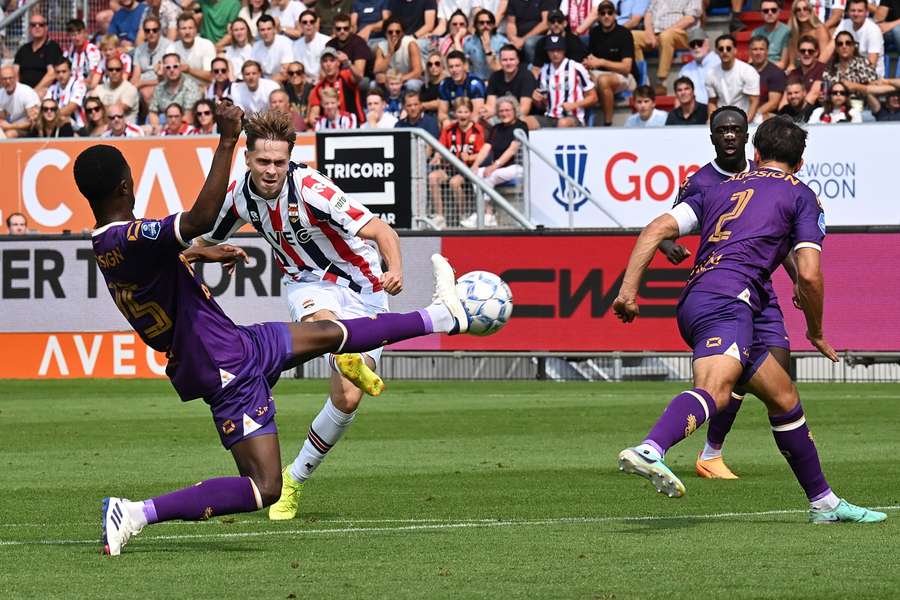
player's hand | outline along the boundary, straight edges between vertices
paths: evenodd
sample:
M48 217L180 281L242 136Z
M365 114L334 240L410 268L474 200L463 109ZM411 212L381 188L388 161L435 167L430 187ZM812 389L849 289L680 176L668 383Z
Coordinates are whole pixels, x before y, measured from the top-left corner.
M639 314L639 308L634 297L627 297L621 294L614 300L613 309L618 319L624 323L631 323Z
M185 251L184 253L190 262L217 262L222 264L224 270L229 274L233 273L238 260L249 264L249 257L243 249L239 247L226 244L213 246L193 246Z
M388 270L387 272L383 273L380 280L383 288L389 295L397 295L403 290L403 276L402 271L396 270Z
M691 252L685 246L675 243L668 246L668 251L661 249L666 257L673 265L677 265L686 259L691 256Z
M653 49L657 48L658 44L658 36L654 33L650 33L648 36L645 31L645 39L649 47Z
M792 301L795 308L799 310L803 310L802 302L799 287L796 283L793 288Z
M812 345L824 356L833 362L838 362L838 355L834 349L823 336L813 336L807 331L806 336Z
M216 120L221 139L236 143L242 131L242 122L244 115L243 110L239 107L230 102L220 102L216 109Z

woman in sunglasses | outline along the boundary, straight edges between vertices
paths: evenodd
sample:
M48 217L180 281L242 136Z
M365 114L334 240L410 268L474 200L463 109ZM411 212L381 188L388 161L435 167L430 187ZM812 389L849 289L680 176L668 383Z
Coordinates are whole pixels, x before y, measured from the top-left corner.
M107 130L109 125L105 107L99 98L95 96L88 96L84 102L85 119L86 125L77 132L78 136L83 137L101 137Z
M217 134L217 127L215 119L215 105L212 100L204 98L197 101L192 108L194 128L193 134L204 135L210 135Z
M799 58L799 44L802 37L809 36L815 38L821 51L819 58L822 62L827 62L831 56L832 49L828 32L811 7L809 0L797 0L792 6L789 24L791 33L788 48L787 73L793 71Z
M296 112L305 120L308 114L309 104L309 98L314 85L307 80L304 64L296 60L295 62L289 63L286 69L287 79L283 84L283 88L288 95L289 102Z
M470 38L468 18L462 10L457 9L450 17L448 29L446 35L440 38L438 45L439 52L445 57L451 50L464 51L463 44Z
M386 21L385 30L386 39L379 41L376 47L374 69L376 81L383 86L385 82L385 74L388 69L394 69L402 74L404 83L409 90L419 90L422 85L422 65L421 52L415 38L410 35L405 35L403 23L398 19L392 17Z
M422 104L426 113L436 117L439 105L439 89L441 81L445 78L445 66L441 54L436 51L431 51L428 55L426 61L426 69L425 82L419 91Z
M40 111L32 129L27 136L29 137L53 138L58 137L74 137L74 132L70 120L62 116L60 112L58 103L54 100L46 97L42 102L40 107Z
M824 105L815 109L810 115L809 124L859 123L863 122L860 109L851 107L848 87L842 82L838 81L830 86Z
M823 77L824 84L830 89L835 82L840 82L855 95L864 97L868 90L868 85L878 80L878 75L867 59L859 54L857 44L850 32L839 32L836 36L834 41L835 51L828 65Z

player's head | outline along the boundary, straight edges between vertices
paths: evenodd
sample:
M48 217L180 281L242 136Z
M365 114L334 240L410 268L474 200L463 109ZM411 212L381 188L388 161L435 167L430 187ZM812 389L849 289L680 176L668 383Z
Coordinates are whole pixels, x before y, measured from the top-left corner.
M786 165L792 172L796 172L802 167L807 135L807 131L787 117L782 115L773 117L763 122L755 132L753 143L756 149L757 161L762 162L777 162Z
M746 113L738 107L730 106L724 106L717 109L710 118L710 138L715 150L718 159L729 161L734 160L743 161L745 157L745 149L748 138L748 121Z
M133 209L134 203L133 181L130 169L122 153L115 147L108 145L94 145L81 152L76 159L73 170L76 184L79 190L88 201L96 218L100 219L102 214L108 214L117 209L124 208Z
M280 111L268 110L256 113L246 122L244 129L246 136L246 164L250 173L251 181L259 194L266 198L275 198L282 190L289 167L290 157L296 138L296 134L291 115Z

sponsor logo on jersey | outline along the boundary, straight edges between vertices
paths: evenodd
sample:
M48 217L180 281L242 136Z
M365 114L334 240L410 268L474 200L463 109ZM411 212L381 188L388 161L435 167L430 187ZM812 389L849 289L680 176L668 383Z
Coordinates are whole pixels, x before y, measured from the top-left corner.
M147 238L152 240L156 240L159 236L161 229L161 224L157 221L147 221L142 223L140 227L140 231L141 235Z

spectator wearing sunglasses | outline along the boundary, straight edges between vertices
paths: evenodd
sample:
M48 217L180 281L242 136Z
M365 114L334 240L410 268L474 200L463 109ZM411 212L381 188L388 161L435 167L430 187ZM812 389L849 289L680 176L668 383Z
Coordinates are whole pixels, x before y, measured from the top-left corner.
M318 31L319 19L315 12L307 9L301 13L299 20L301 35L293 44L293 57L304 65L307 74L314 80L318 79L321 53L330 40L329 36L323 34Z
M94 96L88 96L84 102L85 126L76 132L79 137L100 137L108 130L108 118L106 112L106 108L98 98Z
M305 0L308 8L313 10L318 15L319 21L319 31L324 34L329 36L333 35L333 30L334 18L339 14L351 14L352 10L352 0Z
M338 59L343 64L348 64L348 68L352 71L355 77L362 82L364 78L372 78L374 74L374 54L364 39L352 31L352 16L345 14L339 14L334 17L333 30L333 36L325 45L336 50ZM363 88L367 86L363 82Z
M107 61L106 69L108 80L96 88L93 92L105 105L110 106L116 104L122 107L125 112L126 121L131 124L136 123L139 104L139 94L136 87L124 78L124 69L122 61L117 58L113 58Z
M862 97L867 93L867 86L878 79L877 73L868 60L859 53L858 46L850 32L843 31L838 33L835 39L835 51L823 76L824 86L829 89L832 84L839 81L844 83L849 90Z
M68 118L60 114L59 106L57 102L51 98L47 98L42 101L39 114L31 131L29 133L27 137L53 138L74 136L74 130Z
M868 18L868 0L849 0L847 4L847 13L850 18L842 20L836 30L835 37L842 32L849 32L856 42L859 53L863 58L867 59L870 65L874 67L879 78L883 78L885 74L884 69L884 38L881 30L875 22Z
M55 66L56 80L54 84L50 86L44 98L54 100L57 104L60 115L71 122L76 129L84 126L84 116L82 108L82 104L87 93L87 87L83 80L80 80L73 75L71 62L67 59L63 59L59 64Z
M126 121L124 107L115 104L108 107L107 113L109 124L108 129L100 136L104 138L115 137L142 137L144 134L142 129L136 125L131 124Z
M637 86L636 67L634 61L634 50L633 37L628 30L616 22L613 3L608 0L603 0L596 9L601 23L591 31L589 42L589 55L582 61L589 70L597 89L603 114L603 123L606 127L612 124L614 108L615 94L628 90L634 90Z
M422 104L426 113L436 118L440 102L440 85L446 75L443 58L438 51L431 51L428 55L426 61L426 70L424 83L419 90Z
M194 133L200 135L210 135L217 134L217 125L215 119L215 103L213 100L204 98L199 100L193 105L192 109L194 129Z
M785 70L789 74L796 68L799 60L799 46L801 38L805 36L812 36L817 42L817 48L823 49L827 52L818 56L822 62L827 62L830 57L830 36L828 30L821 22L813 11L809 0L796 0L791 7L791 17L789 21L791 32L788 51L788 62Z
M376 44L374 69L376 81L381 85L385 84L384 75L388 69L393 69L401 73L407 89L416 90L422 86L422 68L421 51L414 37L410 35L405 35L405 30L401 21L395 17L390 17L385 24L386 39L380 41Z
M123 50L120 45L118 37L109 33L100 40L99 45L101 52L101 61L93 73L88 88L92 90L108 79L107 62L114 59L120 61L123 68L124 78L130 80L132 76L133 68L133 63L131 55Z
M798 82L803 85L805 92L805 102L812 106L819 103L826 66L819 61L820 49L817 38L808 35L800 38L798 45L798 54L799 58L797 68L790 72L788 83ZM856 46L852 42L852 36L845 34L850 40L851 50Z
M720 65L709 70L706 82L707 91L709 96L708 111L711 116L719 106L735 106L742 109L747 114L748 122L752 122L759 106L760 77L756 70L751 65L736 58L736 45L735 38L729 34L723 34L716 39L715 47L721 61Z
M210 100L219 101L230 96L232 85L232 80L230 72L230 63L225 57L218 57L212 61L211 67L213 76L213 81L205 90L204 97Z
M164 55L162 62L163 81L157 86L150 104L148 119L152 133L157 134L161 129L160 113L164 116L166 107L174 103L184 106L192 106L199 99L203 97L203 92L194 81L182 73L182 64L181 57L175 52Z
M138 90L145 102L149 102L159 81L157 72L163 56L168 53L172 52L172 44L169 39L162 36L162 26L159 18L151 14L145 17L142 27L143 40L134 52L133 67L131 82Z
M134 46L137 39L139 29L145 12L147 8L146 4L137 0L118 0L119 9L115 11L109 26L107 34L115 35L123 42L123 46L129 49Z
M542 67L549 62L546 47L547 40L551 36L559 37L565 44L565 57L576 62L583 62L590 52L585 44L578 36L573 34L569 29L567 17L564 13L557 9L550 12L548 16L549 29L546 36L541 37L535 46L534 55L532 63L532 72L537 78Z
M862 116L860 110L851 106L849 88L841 82L836 82L830 88L823 106L817 108L810 114L809 124L862 123Z
M172 0L143 0L147 7L142 17L141 28L138 33L137 43L140 44L146 39L146 33L143 28L149 18L155 18L161 27L160 36L171 41L175 41L177 34L177 20L182 11L181 7Z
M480 9L475 14L473 21L475 33L467 38L463 43L461 49L469 59L471 72L478 77L486 80L501 69L500 58L500 50L509 43L508 39L497 31L495 18L487 9Z
M55 78L54 66L63 58L63 52L59 45L49 37L47 17L35 13L28 19L28 26L30 41L22 45L17 51L14 58L14 62L18 67L19 82L31 88L41 97L53 82Z
M184 120L184 111L181 105L173 103L167 107L165 112L166 116L166 121L164 129L159 134L165 136L175 136L192 135L196 134L196 129Z
M780 21L782 6L781 0L763 0L761 4L761 11L763 16L764 24L752 31L751 37L763 36L768 41L768 60L781 70L786 70L788 63L788 49L790 40L791 30L789 26Z
M287 68L287 81L284 82L283 88L287 95L289 104L292 112L300 116L305 120L308 114L309 106L309 100L314 84L310 82L306 76L304 66L298 62L291 62Z
M706 32L700 28L696 28L689 33L689 45L694 59L682 67L679 73L679 77L687 77L693 82L697 103L708 104L708 94L706 88L706 74L712 68L720 65L721 61L717 53L711 51L710 43Z

